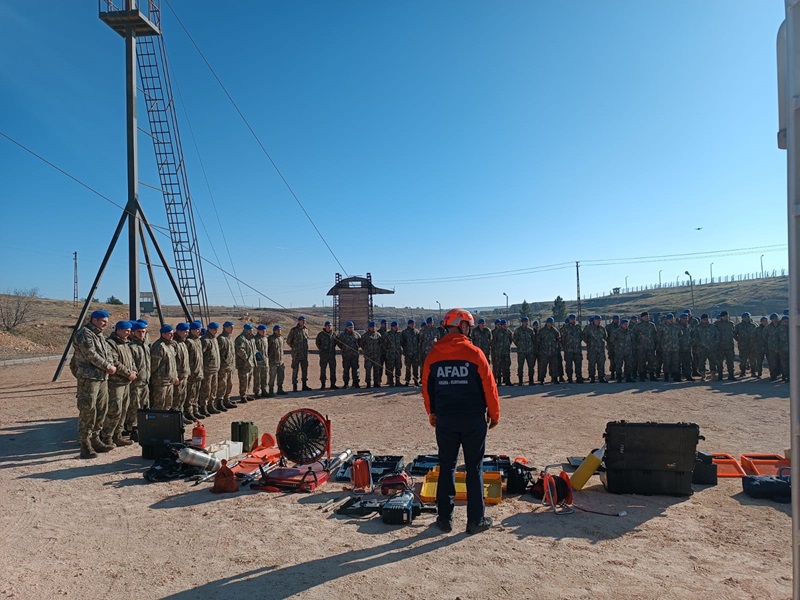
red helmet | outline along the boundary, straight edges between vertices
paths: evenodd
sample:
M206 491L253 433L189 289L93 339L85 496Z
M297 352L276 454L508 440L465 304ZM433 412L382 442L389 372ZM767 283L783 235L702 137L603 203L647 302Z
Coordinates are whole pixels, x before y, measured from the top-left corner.
M455 326L459 326L462 321L466 321L472 328L475 325L473 317L470 312L460 308L455 308L446 313L443 319L443 325L446 327Z

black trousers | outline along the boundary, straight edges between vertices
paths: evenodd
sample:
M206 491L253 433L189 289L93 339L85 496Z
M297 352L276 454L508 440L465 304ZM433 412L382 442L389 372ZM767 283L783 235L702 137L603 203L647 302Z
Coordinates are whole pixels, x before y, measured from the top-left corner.
M486 435L488 427L484 417L479 417L458 425L437 421L436 436L439 451L440 471L436 498L438 514L442 519L450 519L454 510L455 492L455 471L459 448L463 448L466 470L467 508L467 517L469 522L478 523L484 516L484 499L482 462L486 446Z

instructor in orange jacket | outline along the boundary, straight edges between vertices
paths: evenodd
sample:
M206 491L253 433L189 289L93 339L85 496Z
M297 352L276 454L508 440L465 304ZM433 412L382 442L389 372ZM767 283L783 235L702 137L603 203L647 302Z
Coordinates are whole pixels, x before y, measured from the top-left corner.
M431 426L435 427L439 451L440 471L436 497L438 516L435 524L444 532L451 532L455 493L455 471L459 448L463 448L466 470L467 504L467 533L474 534L487 530L492 524L491 519L484 517L483 480L482 462L485 451L487 430L496 426L500 417L499 397L495 380L484 353L470 342L469 334L475 320L468 311L461 309L451 309L442 322L448 333L436 343L426 358L422 374L422 390L425 406Z

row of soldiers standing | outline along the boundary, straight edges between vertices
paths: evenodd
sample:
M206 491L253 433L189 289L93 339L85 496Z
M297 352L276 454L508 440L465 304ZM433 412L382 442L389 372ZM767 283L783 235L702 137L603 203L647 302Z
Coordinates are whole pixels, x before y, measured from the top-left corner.
M586 344L589 382L606 382L606 352L609 360L610 376L619 381L658 381L663 370L665 381L693 381L695 377L706 378L706 368L721 381L726 366L729 379L734 380L734 343L738 344L741 376L761 377L764 358L768 358L771 379L788 381L788 316L779 319L777 314L762 318L759 325L754 324L749 313L743 313L741 322L733 325L726 310L722 311L717 321L710 323L707 313L696 319L688 308L676 320L673 314L664 315L658 325L652 322L648 311L624 320L614 314L610 323L603 327L600 316L590 316L588 325L582 328L571 313L558 329L552 316L546 319L542 328L537 320L531 324L527 317L522 318L521 325L512 332L504 319L496 319L494 329L487 328L485 319L480 319L471 334L472 342L482 349L493 367L495 378L500 385L511 385L511 343L517 347L517 372L519 385L523 385L525 366L528 370L528 384L533 386L535 368L538 364L538 382L544 384L548 370L552 383L571 382L583 383L583 344Z

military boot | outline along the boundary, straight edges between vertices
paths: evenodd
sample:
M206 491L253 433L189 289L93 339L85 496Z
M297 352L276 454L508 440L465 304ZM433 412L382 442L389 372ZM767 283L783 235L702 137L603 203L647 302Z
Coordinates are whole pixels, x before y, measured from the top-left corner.
M280 385L278 386L277 395L286 395L289 393L285 391L284 392L282 385Z
M297 383L293 383L292 386L293 389L292 390L293 392L297 392L298 391L298 387Z
M221 399L216 399L214 402L214 406L217 410L220 413L228 411L227 407L224 406Z
M113 450L116 446L109 441L108 443L101 440L99 436L94 436L90 442L91 447L97 452L104 453Z
M330 388L331 390L335 390L339 389L339 386L335 385L335 383L331 383Z
M275 394L274 393L274 386L270 386L267 393L267 397L269 398L273 398Z
M308 386L306 382L303 382L302 385L302 391L312 391L312 388Z
M184 425L188 425L193 423L197 420L196 419L194 415L191 411L190 409L187 409L182 412L183 418L183 423Z
M320 390L324 390L325 388L326 383L325 381L321 381Z
M120 435L116 435L112 440L115 446L120 447L128 446L133 445L132 441L124 438Z
M88 439L80 442L80 459L90 459L97 458L97 454L89 440Z
M234 409L238 408L237 404L233 402L229 399L223 399L222 401L222 405L226 407L228 409Z
M213 415L214 414L220 414L220 411L215 407L213 402L212 401L208 401L205 407L205 411L209 414Z

